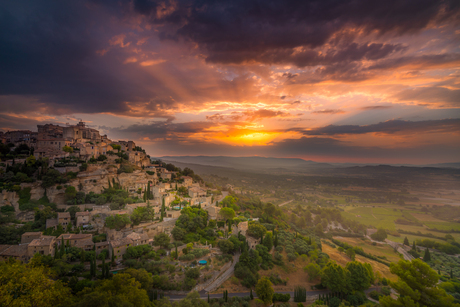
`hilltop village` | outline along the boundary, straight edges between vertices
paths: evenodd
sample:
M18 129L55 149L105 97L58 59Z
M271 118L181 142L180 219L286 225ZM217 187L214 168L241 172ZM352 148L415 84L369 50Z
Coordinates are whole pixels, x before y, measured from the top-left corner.
M346 217L336 199L312 196L306 204L293 198L277 205L262 201L253 193L237 193L244 189L212 176L207 183L189 167L180 168L151 157L133 141L115 141L80 122L66 127L50 124L38 126L38 131L10 131L0 135L0 244L0 282L9 284L7 299L20 303L22 298L27 302L40 291L52 291L56 302L73 306L112 306L122 302L129 306L171 306L167 297L183 298L184 306L209 306L260 306L275 302L334 306L373 306L379 301L392 303L405 298L393 293L390 287L402 294L408 289L394 282L409 265L437 274L430 266L444 272L443 281L458 282L452 270L447 278L448 268L430 260L430 248L410 244L406 237L403 244L387 240L387 232L359 222L360 216ZM31 292L16 294L16 282L12 276L20 271L22 275L35 274L30 281L43 277L43 286L20 284ZM447 303L437 306L453 306L454 298L444 291L433 293L433 299ZM344 205L355 207L353 197L341 197ZM331 185L326 186L323 195L328 195ZM431 278L433 288L439 279ZM199 298L207 294L208 303ZM407 260L394 265L401 257ZM424 250L423 262L420 258Z
M207 220L219 221L223 220L218 203L228 195L228 191L218 191L212 192L203 185L203 181L189 169L179 170L173 165L151 160L144 150L131 141L112 141L105 136L101 136L97 130L85 127L85 123L81 122L74 126L63 127L51 124L38 126L38 134L30 131L18 131L8 132L3 135L3 144L9 144L13 151L21 147L21 152L30 151L23 156L19 155L1 163L1 173L7 177L13 176L11 181L4 181L0 204L3 212L11 212L10 216L23 223L36 221L37 212L46 211L47 216L41 232L24 232L19 245L1 245L0 256L3 260L12 257L19 260L28 261L37 253L54 256L61 243L68 242L70 247L76 247L89 251L95 250L97 256L103 251L108 251L108 258L121 259L129 247L147 244L154 247L154 237L163 234L170 236L183 208L198 208L207 214ZM234 231L245 231L248 226L245 220ZM95 236L104 237L103 242L93 242ZM20 171L23 167L37 169L33 173L30 169L24 173ZM182 250L185 246L179 246L178 251Z

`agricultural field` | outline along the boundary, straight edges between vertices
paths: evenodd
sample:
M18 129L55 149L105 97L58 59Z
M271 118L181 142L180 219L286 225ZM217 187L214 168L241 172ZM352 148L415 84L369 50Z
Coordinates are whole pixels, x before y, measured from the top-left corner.
M370 240L366 239L359 238L341 237L334 237L336 239L351 245L362 248L366 253L374 255L378 257L385 257L388 261L392 262L396 262L400 260L399 254L395 252L392 247L386 244L379 244L373 245Z
M407 234L401 234L401 236L397 237L399 236L388 235L387 239L390 240L394 242L401 243L401 245L404 241L404 238L407 237L411 245L414 240L420 240L427 239L441 243L446 243L446 241L429 237L419 236Z
M384 228L390 230L396 230L396 226L394 222L397 218L402 218L403 214L402 212L394 211L383 208L361 207L346 207L343 216L347 218L361 223L367 225L373 226L377 228Z
M442 221L444 222L425 222L424 224L430 228L447 231L451 230L460 231L460 223L446 222Z
M441 275L450 275L451 270L454 277L460 278L460 258L442 253L438 253L434 252L435 253L431 253L431 257L432 261L429 263L432 268L441 273Z
M389 267L383 264L364 257L356 254L356 260L363 263L370 263L373 268L374 272L380 272L381 276L393 281L397 281L397 276L392 274ZM322 248L322 251L328 254L331 259L335 261L340 265L344 266L351 261L344 253L339 252L337 248L334 248L328 245L324 244Z

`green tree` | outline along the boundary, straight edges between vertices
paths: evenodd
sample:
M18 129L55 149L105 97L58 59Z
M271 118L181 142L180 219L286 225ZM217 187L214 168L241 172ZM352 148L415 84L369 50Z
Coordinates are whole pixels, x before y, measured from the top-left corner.
M379 229L378 229L376 233L372 234L370 237L374 240L379 241L383 241L387 238L387 234L385 230L381 228Z
M255 291L259 299L261 300L267 305L272 303L272 299L274 294L273 284L271 282L268 277L264 276L264 277L260 278L256 285Z
M407 246L411 246L410 245L409 241L407 237L404 238L404 243L403 244Z
M263 245L266 246L269 251L272 249L273 245L273 236L271 232L267 232L263 240Z
M141 288L145 289L147 291L152 288L153 284L152 274L148 272L144 269L143 268L139 269L129 268L130 269L126 269L123 273L129 274L129 275L141 284Z
M76 192L77 194L76 188L72 186L68 186L65 191L65 198L68 202L68 200L72 200L76 198Z
M431 261L431 257L430 253L429 248L426 248L425 251L423 258L424 263L425 262L429 262Z
M154 236L154 244L155 246L168 247L168 246L170 242L170 237L165 233L161 233L159 234Z
M112 279L106 279L98 281L94 289L89 288L85 288L79 293L80 301L73 306L80 307L113 306L128 306L143 307L152 306L146 291L142 289L142 285L128 274L124 273L115 274Z
M308 280L311 281L312 281L319 277L321 272L321 268L318 264L311 262L304 268L304 270L308 275Z
M49 275L49 270L40 264L35 266L36 262L34 261L27 265L15 261L9 262L2 261L0 264L0 295L0 301L2 306L9 306L13 307L26 306L62 306L70 303L71 297L71 289L63 285L60 280L54 281Z
M445 307L449 306L456 307L460 307L460 304L454 304L454 298L446 293L445 290L438 288L437 285L439 278L438 274L425 263L419 259L415 259L411 261L401 260L397 263L390 264L390 271L399 277L397 282L389 282L390 286L397 291L400 295L396 300L388 296L381 297L379 301L382 307L416 306L441 307Z
M31 167L35 165L36 161L36 160L35 156L32 155L30 156L26 159L26 163L28 167Z
M355 260L355 257L356 253L354 249L352 248L348 248L346 251L346 255L353 261Z
M366 289L370 287L371 283L371 277L366 267L362 263L355 261L347 263L346 268L348 276L347 281L349 286L351 290L357 291L361 291Z
M315 230L315 234L318 236L322 236L324 234L323 231L323 227L320 223L316 225Z
M321 282L323 286L327 287L330 291L335 292L348 292L347 281L347 274L344 268L337 264L333 262L329 262L324 268L321 274Z
M247 231L249 235L257 239L261 238L266 235L267 230L264 226L259 223L255 222L249 222L248 229L248 231Z
M186 297L178 302L173 306L182 307L209 307L209 305L206 301L201 299L199 293L195 291L191 291L193 292L188 293Z
M234 251L234 244L229 240L220 240L217 242L217 246L221 249L219 250L223 251L221 252L226 254Z
M62 148L62 149L64 152L73 153L73 148L69 146L68 147L67 145Z
M232 208L224 207L219 211L219 215L226 221L226 220L230 220L234 218L235 216L235 212Z

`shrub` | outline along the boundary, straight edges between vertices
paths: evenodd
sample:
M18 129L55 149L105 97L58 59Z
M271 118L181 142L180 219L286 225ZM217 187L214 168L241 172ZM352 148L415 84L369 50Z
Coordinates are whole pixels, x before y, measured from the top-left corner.
M380 295L381 297L380 293L375 290L374 290L370 292L369 295L369 296L375 300L379 300Z
M274 293L272 298L273 302L287 302L291 299L290 294Z

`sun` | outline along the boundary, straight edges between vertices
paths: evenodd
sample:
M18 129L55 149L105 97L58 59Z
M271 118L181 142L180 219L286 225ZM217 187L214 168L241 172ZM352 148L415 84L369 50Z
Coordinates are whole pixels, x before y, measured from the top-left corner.
M276 132L241 132L239 133L235 133L224 135L217 137L217 139L226 143L229 143L233 145L246 145L244 146L266 145L276 138L280 134Z

